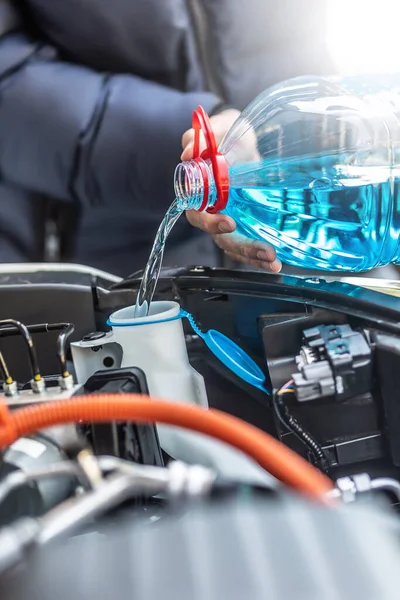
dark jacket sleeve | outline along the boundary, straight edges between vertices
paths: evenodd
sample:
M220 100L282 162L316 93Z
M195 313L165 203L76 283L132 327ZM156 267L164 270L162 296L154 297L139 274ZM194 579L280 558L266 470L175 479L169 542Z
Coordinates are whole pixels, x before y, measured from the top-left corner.
M172 188L173 168L179 159L181 134L190 126L192 111L200 104L211 113L221 100L210 94L201 92L183 93L131 75L108 75L59 60L56 51L51 47L31 42L28 37L15 32L0 39L0 176L3 181L64 201L74 200L92 205L125 205L135 202L144 202L147 208L165 201L165 192Z

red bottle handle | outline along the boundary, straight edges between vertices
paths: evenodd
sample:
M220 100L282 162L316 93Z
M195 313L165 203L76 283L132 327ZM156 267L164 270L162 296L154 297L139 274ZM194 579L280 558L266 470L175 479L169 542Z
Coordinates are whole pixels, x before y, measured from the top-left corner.
M216 202L213 206L206 209L208 213L214 214L224 209L227 203L229 194L229 176L227 163L223 155L219 153L217 145L209 117L203 107L199 106L193 113L192 126L194 130L194 144L193 155L200 165L204 182L204 195L203 202L199 210L203 210L207 206L209 191L209 184L207 171L202 163L199 159L205 160L209 159L211 162L217 194ZM206 149L200 154L200 135L202 131L206 144Z

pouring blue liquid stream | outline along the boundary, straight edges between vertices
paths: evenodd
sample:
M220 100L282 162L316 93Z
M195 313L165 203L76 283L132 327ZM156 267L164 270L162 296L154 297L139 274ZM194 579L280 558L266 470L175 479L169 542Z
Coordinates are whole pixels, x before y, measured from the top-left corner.
M136 300L134 315L135 318L144 317L148 315L149 308L153 297L158 280L163 258L166 241L168 236L176 222L183 212L184 206L176 199L171 205L165 215L158 229L148 261L146 265Z

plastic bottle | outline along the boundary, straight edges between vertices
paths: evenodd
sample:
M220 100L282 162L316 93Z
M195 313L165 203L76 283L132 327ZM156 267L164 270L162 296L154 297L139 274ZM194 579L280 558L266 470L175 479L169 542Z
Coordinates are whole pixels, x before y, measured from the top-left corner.
M275 246L279 258L286 264L312 269L360 272L391 263L400 264L400 75L396 76L339 78L295 78L265 91L246 108L217 148L208 117L201 107L194 113L193 122L195 133L194 160L180 163L175 171L175 193L183 208L227 213L236 221L238 232L252 239L262 239ZM199 143L201 131L205 137L208 148L199 156Z

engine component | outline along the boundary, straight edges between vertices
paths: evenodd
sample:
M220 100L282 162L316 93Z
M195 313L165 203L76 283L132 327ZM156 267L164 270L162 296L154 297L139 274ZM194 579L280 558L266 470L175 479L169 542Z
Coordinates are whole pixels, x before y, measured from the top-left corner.
M78 381L82 382L98 370L105 359L103 352L107 352L110 357L117 354L117 348L123 353L119 355L119 363L128 367L135 365L140 366L145 371L151 395L167 399L171 397L182 404L209 407L204 379L189 363L182 323L182 316L179 305L174 302L153 302L150 316L133 321L134 306L128 307L112 314L108 322L114 331L106 336L91 335L89 340L84 340L71 345L74 366ZM242 453L218 440L198 435L190 431L168 427L159 423L157 429L162 450L173 459L182 460L190 464L200 464L213 469L224 476L267 485L273 483L268 473Z
M400 338L382 333L374 332L372 338L375 345L376 364L377 374L380 384L379 384L381 400L380 404L381 412L381 417L383 424L383 431L387 447L394 465L400 468L400 406L398 394L398 387L400 368Z
M17 320L11 319L0 320L0 337L8 337L20 334L22 335L28 347L32 376L29 387L34 394L43 394L46 390L46 385L47 379L42 376L40 372L35 349L31 334L44 333L55 331L60 331L57 341L57 354L61 371L58 383L61 389L65 391L74 389L74 381L68 370L66 352L67 340L74 331L74 325L71 323L44 323L27 326ZM17 397L19 390L18 385L13 379L10 374L2 353L0 353L0 370L3 376L3 391L6 397Z
M129 423L113 422L108 424L94 423L88 429L91 446L97 455L111 455L147 465L162 466L164 463L158 437L156 426ZM135 368L127 369L111 369L99 371L93 375L77 393L77 395L98 393L119 394L134 393L148 395L147 380L142 370Z
M298 401L303 402L325 397L334 396L337 401L344 401L364 392L370 391L372 383L372 369L371 348L362 333L355 331L348 325L332 325L311 328L304 331L303 342L297 361L299 372L292 375Z
M332 481L271 436L241 420L217 411L203 409L155 399L143 399L140 395L130 394L100 395L72 398L63 402L47 402L29 408L6 412L3 416L3 425L0 429L0 448L33 431L58 424L73 422L86 422L123 421L160 422L181 427L216 438L228 444L245 454L247 458L255 460L267 474L266 481L271 485L277 484L270 474L305 494L322 499L326 492L332 488Z
M356 330L348 324L335 323L330 325L321 325L321 320L329 317L326 312L302 318L286 320L270 328L279 330L282 336L281 349L292 354L279 358L275 358L269 363L272 372L271 378L282 385L282 376L289 378L291 383L281 388L283 396L274 395L274 408L278 415L276 425L280 439L302 454L306 448L306 456L333 476L332 468L363 463L362 469L369 469L368 461L385 459L386 453L382 429L379 394L374 384L376 369L376 344L373 340L369 329ZM307 321L317 323L314 327L303 330L298 328ZM285 327L294 328L291 337L283 335ZM265 341L271 333L267 325L262 332ZM394 474L386 470L385 476ZM349 473L340 471L337 476ZM301 447L295 437L302 442Z
M88 600L118 596L121 600L148 600L156 598L214 600L225 598L233 600L273 598L279 600L303 597L308 600L353 599L395 600L398 596L398 524L383 511L372 506L350 505L334 510L288 498L284 501L239 501L189 508L164 518L150 527L137 520L127 518L99 528L100 535L84 535L31 552L25 569L10 571L1 578L2 600L25 600L28 591L30 598L66 600L73 598ZM89 565L96 565L95 577Z
M32 375L31 385L33 393L41 393L44 389L44 382L40 371L36 352L31 335L26 325L15 319L4 319L0 321L0 328L12 329L17 331L22 335L27 347ZM6 378L4 383L7 385L12 384L12 380L10 377ZM5 391L11 391L8 387Z
M215 473L198 466L188 467L182 463L174 462L166 469L154 467L138 467L120 460L105 457L95 462L101 479L93 488L69 502L64 503L37 520L25 517L19 520L15 524L0 531L0 573L16 565L23 560L25 552L34 546L45 545L61 537L67 537L79 532L87 524L115 509L126 502L143 494L149 496L162 493L172 500L187 498L200 498L210 496L216 479ZM66 463L65 473L74 472L73 464ZM102 470L111 472L108 478L102 477Z
M65 460L66 456L62 447L62 439L68 432L68 436L75 431L74 427L65 426L48 430L44 433L35 435L31 437L22 437L15 441L4 453L0 462L0 481L12 473L21 472L28 473L33 470L44 469ZM77 478L67 475L56 479L51 478L35 481L28 481L21 487L11 492L1 504L0 517L0 525L9 523L22 515L38 516L44 513L67 498L74 492L77 485Z
M333 498L356 500L380 488L397 498L400 460L399 405L396 394L400 364L400 300L360 289L357 285L306 278L277 277L248 272L230 272L198 268L172 273L171 281L161 277L157 300L174 300L198 319L203 330L217 327L245 348L263 368L267 365L272 386L278 389L293 377L292 390L279 396L279 419L274 420L268 397L224 372L203 346L185 337L191 365L205 377L210 405L257 425L318 466L328 463L326 471L337 482ZM136 555L128 561L134 580L134 594L140 599L145 586L153 592L181 597L202 596L234 597L234 591L243 597L296 596L300 588L310 600L324 598L323 584L328 581L327 598L368 595L387 600L379 579L392 580L385 563L385 542L369 529L374 518L368 515L357 530L353 516L362 502L352 502L344 508L352 523L340 525L342 510L328 511L313 504L295 512L287 510L292 498L284 498L280 508L287 512L281 518L269 502L263 506L272 519L262 516L262 526L251 512L241 512L237 504L230 524L223 520L229 509L212 526L212 537L206 538L209 526L197 517L186 521L186 528L168 521L171 511L156 510L163 519L153 524L153 508L158 499L142 496L144 502L128 501L122 509L131 516L121 535L126 534L131 523L135 530L135 541L143 542L138 550L122 536L115 544L120 568L132 547ZM121 458L155 461L151 426L143 428L149 433L137 440L139 428L127 426L128 419L154 419L157 413L143 413L144 398L126 396L125 391L140 391L130 368L113 376L123 357L120 346L109 342L106 321L111 313L135 302L134 281L110 290L90 279L77 295L79 285L39 286L27 286L24 278L22 295L15 286L12 294L0 286L3 317L10 315L27 322L35 343L46 383L46 392L34 395L31 384L18 385L18 394L4 398L13 414L7 415L0 429L0 438L5 445L20 434L41 441L32 432L57 422L61 411L68 422L78 419L88 424L90 449L77 457L76 467L94 468L88 495L84 488L57 509L69 508L64 526L50 508L47 533L48 540L64 532L73 533L83 506L89 509L103 484L112 486L104 497L121 489L121 480L114 486L115 465ZM43 483L64 483L64 475L54 475L68 460L48 466L33 465L29 471L16 468L0 482L0 497L11 486L21 502L19 514L37 515L43 512ZM60 380L54 334L35 331L42 320L60 320L75 322L81 362L88 373L75 388ZM46 521L35 517L21 525L15 538L14 526L8 530L8 542L0 541L0 560L7 542L10 556L22 558L18 546L31 547ZM4 353L10 374L22 383L32 378L22 370L22 339L5 340ZM279 451L267 461L258 452L256 459L287 482L299 484L303 461L285 473L283 455ZM54 559L28 580L21 579L24 599L47 591L35 586L40 575L45 586L57 563L51 547L48 551ZM56 582L50 596L88 592L82 574L76 593L70 586L84 560L72 551L79 564L72 575L53 573L66 579ZM112 573L108 571L93 594L124 597L124 574L112 585ZM140 511L147 516L148 531L154 536L168 526L172 537L156 538L151 549L133 522ZM95 373L86 389L97 423L83 406L71 408L80 398L68 399ZM230 430L229 440L248 453L258 435ZM180 446L176 457L205 465L211 457L192 443L185 456ZM100 570L113 566L109 558L115 546L107 547L104 563L98 547L106 540L95 535L81 538L84 543L94 537ZM105 474L104 483L98 476L92 450L116 455L98 460ZM118 414L104 396L104 392L118 393ZM149 409L175 412L174 406L155 401ZM29 420L43 410L52 416L45 422ZM149 560L154 567L150 584L145 578ZM204 409L198 417L202 425L211 414ZM185 422L181 407L177 407L178 426ZM318 472L318 479L328 490L330 481ZM11 327L0 329L0 338L11 335ZM95 527L105 519L102 507L95 522ZM24 404L39 405L22 412L18 409ZM110 512L110 521L120 516L119 510ZM63 566L72 564L70 556L63 556ZM179 587L183 578L191 587L187 590ZM132 597L131 582L126 582L127 596ZM202 430L193 411L194 429ZM194 569L201 563L203 580ZM218 375L218 388L209 374ZM62 550L72 546L63 538ZM119 417L118 425L104 424ZM248 476L249 458L242 471ZM212 560L212 578L206 568ZM282 490L271 477L273 489ZM88 330L99 332L82 338ZM283 563L285 582L279 575ZM7 429L8 415L14 428ZM121 469L126 483L130 475ZM228 578L235 589L226 588ZM46 470L54 477L41 477ZM396 549L387 550L392 559ZM227 532L218 526L224 521ZM6 589L1 580L2 598ZM180 567L175 577L173 566Z
M386 477L384 477L373 479L366 473L361 473L351 476L353 477L342 477L336 480L336 488L329 493L329 496L333 498L340 498L344 503L354 502L359 494L363 494L373 492L383 492L392 496L394 496L396 503L400 503L400 483L394 479Z

